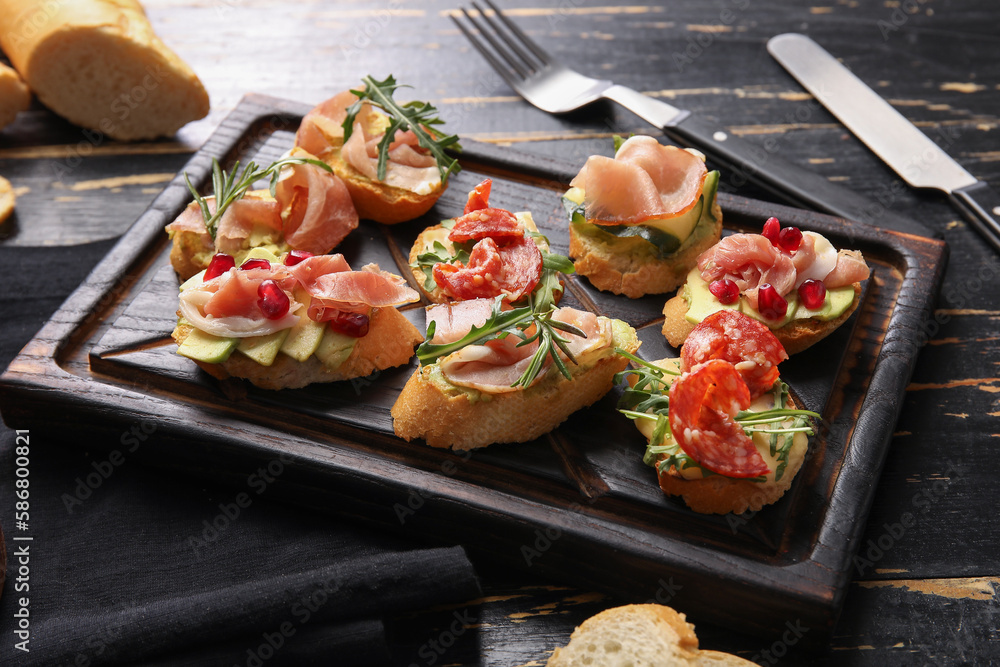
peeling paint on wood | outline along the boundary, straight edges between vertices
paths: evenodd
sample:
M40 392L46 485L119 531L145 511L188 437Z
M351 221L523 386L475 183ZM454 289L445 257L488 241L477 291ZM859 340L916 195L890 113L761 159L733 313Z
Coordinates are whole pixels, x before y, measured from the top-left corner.
M980 577L965 579L931 579L909 580L863 581L855 583L860 586L866 588L899 588L911 592L954 599L961 599L979 601L992 601L997 592L997 587L1000 583L1000 579L989 577Z

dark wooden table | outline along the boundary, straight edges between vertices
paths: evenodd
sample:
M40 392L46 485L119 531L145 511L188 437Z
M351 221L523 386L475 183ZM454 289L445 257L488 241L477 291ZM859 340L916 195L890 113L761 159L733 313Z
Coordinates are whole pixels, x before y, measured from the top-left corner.
M1000 260L940 195L912 191L794 82L768 55L763 44L773 34L794 31L810 34L978 177L1000 190L1000 36L1000 5L974 0L841 0L813 5L786 0L678 0L669 5L561 0L506 7L524 29L564 62L681 106L754 143L776 139L781 157L815 171L943 234L952 251L941 297L911 383L870 515L843 614L826 653L804 654L783 638L760 639L697 622L703 647L732 651L762 664L951 665L1000 662L1000 522L996 521L1000 400L1000 289ZM247 91L314 103L357 83L360 76L393 74L414 88L413 95L438 104L451 132L581 163L591 153L606 152L612 134L651 131L640 119L609 105L558 119L524 104L468 45L448 18L450 2L305 2L274 7L237 0L146 1L153 27L200 75L213 98L210 117L187 126L174 139L132 144L115 143L72 127L37 105L0 134L0 174L11 180L19 195L16 219L0 228L3 244L28 246L81 243L122 234ZM483 563L486 597L476 602L476 623L439 657L442 665L541 665L583 619L607 607L629 602L520 572L501 571ZM398 645L412 648L413 662L427 665L427 646L452 619L452 610L431 610L418 620L399 618L392 628ZM736 194L768 198L750 185Z

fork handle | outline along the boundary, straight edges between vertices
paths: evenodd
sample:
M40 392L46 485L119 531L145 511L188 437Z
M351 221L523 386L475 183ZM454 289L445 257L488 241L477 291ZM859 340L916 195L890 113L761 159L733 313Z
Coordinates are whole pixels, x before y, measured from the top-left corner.
M816 210L879 227L922 236L940 236L940 234L877 203L800 166L786 161L777 155L781 148L781 138L769 137L761 146L747 142L682 110L619 85L612 85L602 95L620 104L666 133L671 139L700 150L730 171L727 181L737 189L751 181L797 206Z

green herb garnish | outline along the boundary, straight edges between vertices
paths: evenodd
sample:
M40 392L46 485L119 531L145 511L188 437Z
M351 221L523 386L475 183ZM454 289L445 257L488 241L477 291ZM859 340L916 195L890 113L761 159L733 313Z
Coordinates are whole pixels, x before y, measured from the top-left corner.
M622 382L629 375L637 376L634 385L626 388L618 403L618 411L632 419L656 420L657 424L644 455L644 463L663 471L673 466L680 470L695 466L705 475L716 474L701 466L682 450L673 438L669 426L669 393L663 377L665 373L677 375L674 371L661 368L622 350L617 351L639 365L634 369L628 369L617 374L615 378L616 383ZM735 418L749 438L756 432L761 432L769 435L770 453L779 461L775 471L775 481L781 480L787 466L790 449L793 443L793 437L778 438L801 432L813 435L810 418L820 418L819 414L808 410L779 407L757 412L746 410L738 412ZM789 394L788 385L778 379L772 389L774 405L783 406L787 404ZM759 482L765 481L765 476L752 479Z
M394 92L401 87L410 87L398 84L391 74L382 82L367 75L362 79L366 89L350 91L359 99L347 109L347 115L343 123L345 144L351 136L355 119L366 100L386 112L391 122L378 146L377 180L382 181L386 178L389 149L397 130L410 130L416 135L419 145L427 149L436 160L442 182L446 182L450 173L457 173L462 169L457 161L446 154L445 149L461 150L457 135L446 135L433 127L444 123L437 115L437 109L429 103L417 101L399 103L393 99Z
M471 328L470 332L457 341L444 344L430 344L436 329L436 322L432 321L428 327L425 342L417 348L416 354L421 364L426 365L469 345L479 344L513 335L521 339L517 347L527 345L537 340L539 344L528 367L519 379L510 386L529 387L543 368L547 357L551 357L554 364L566 379L572 379L569 369L559 354L560 350L573 364L577 363L567 345L568 341L556 332L561 331L586 338L585 332L572 325L552 319L554 309L551 305L544 307L541 300L536 300L529 296L528 306L502 311L503 295L494 298L491 315L482 326ZM526 332L534 323L535 331L530 335Z
M291 157L279 160L264 168L259 167L252 161L247 164L240 174L240 164L237 160L231 172L224 171L216 159L212 159L212 189L217 207L213 214L206 198L200 195L191 182L185 171L184 176L187 187L200 207L205 223L206 229L214 240L216 236L218 222L232 203L242 198L247 190L257 181L270 176L270 193L273 198L276 193L276 187L281 170L286 166L308 163L322 168L332 173L332 168L320 160L309 158L295 158Z

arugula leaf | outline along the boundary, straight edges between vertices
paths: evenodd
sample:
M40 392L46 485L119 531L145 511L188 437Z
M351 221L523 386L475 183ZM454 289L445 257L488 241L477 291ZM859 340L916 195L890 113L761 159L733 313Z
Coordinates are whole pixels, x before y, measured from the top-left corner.
M232 203L242 198L247 190L257 181L270 176L270 193L273 198L276 193L276 187L281 170L287 166L306 163L315 165L331 173L333 168L321 161L316 159L291 157L276 161L266 168L259 167L252 161L247 164L240 174L240 164L237 160L231 172L225 172L214 157L212 161L212 171L213 191L217 210L212 214L206 197L201 196L190 181L188 174L184 173L185 183L201 210L207 230L213 239L216 238L218 222Z
M343 124L345 144L351 135L356 117L366 100L386 112L391 122L378 146L377 180L382 181L386 178L389 148L394 139L397 130L410 130L416 135L419 145L427 149L436 160L442 183L446 182L450 174L459 172L462 168L457 161L446 154L446 149L461 150L457 135L447 135L434 128L444 123L437 115L437 109L429 103L416 101L401 103L394 100L393 96L397 88L408 87L397 83L391 74L383 81L378 81L367 74L362 80L366 87L362 90L350 90L359 99L349 107Z
M454 342L442 344L430 344L436 329L436 322L432 320L427 329L426 340L416 349L416 354L422 366L429 364L468 345L497 338L499 333L506 331L509 333L511 327L531 317L531 308L525 307L504 311L500 310L504 299L501 295L494 299L491 315L480 327L473 326L468 334Z

